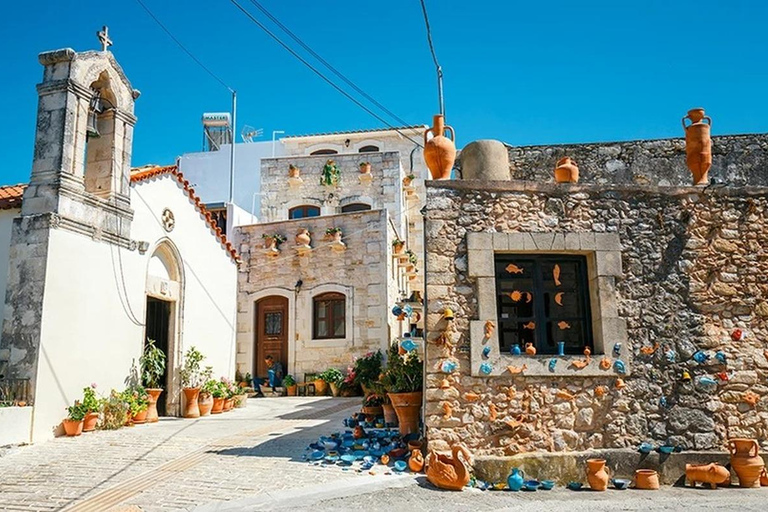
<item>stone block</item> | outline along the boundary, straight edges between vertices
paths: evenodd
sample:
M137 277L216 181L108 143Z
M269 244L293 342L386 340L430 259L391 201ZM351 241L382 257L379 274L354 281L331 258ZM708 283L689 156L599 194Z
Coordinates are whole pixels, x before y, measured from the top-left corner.
M537 251L547 251L551 250L553 244L554 238L554 233L532 233L532 237Z
M615 233L594 233L595 243L595 250L600 251L620 251L622 250L620 238L619 234Z
M468 268L469 276L474 277L491 277L495 276L495 268L493 255L493 251L488 249L489 246L486 246L486 250L468 250Z
M508 242L508 234L504 233L493 233L492 237L493 241L492 247L494 251L506 251L509 249Z
M478 314L480 319L493 319L497 318L497 301L495 283L495 279L487 277L477 278L476 291L476 295L478 303Z
M595 270L597 276L611 276L620 277L623 275L621 253L617 251L597 251L595 254Z

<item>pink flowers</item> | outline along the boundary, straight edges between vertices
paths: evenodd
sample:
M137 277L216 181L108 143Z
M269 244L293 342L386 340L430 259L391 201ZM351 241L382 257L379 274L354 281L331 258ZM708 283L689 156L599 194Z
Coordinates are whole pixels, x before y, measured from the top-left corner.
M97 384L94 382L89 386L93 389L96 389L97 388Z

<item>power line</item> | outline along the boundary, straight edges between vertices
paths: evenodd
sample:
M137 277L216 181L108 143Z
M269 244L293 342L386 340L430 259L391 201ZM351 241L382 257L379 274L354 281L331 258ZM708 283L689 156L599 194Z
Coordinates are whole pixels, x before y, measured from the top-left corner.
M308 45L281 22L256 0L249 0L255 6L274 23L287 34L306 51L342 80L353 89L395 120L405 126L409 124L368 94L323 58Z
M213 78L232 93L234 93L234 90L216 74L206 66L173 35L170 31L151 11L143 2L142 0L135 0L160 27L177 45L182 50L196 63Z
M425 0L420 0L421 5L426 28L426 32L428 43L436 69L438 81L438 93L439 107L441 115L445 115L443 92L443 81L442 83L443 76L442 69L438 61L435 51L432 39L431 30Z
M230 0L232 4L236 6L247 17L287 51L301 62L322 79L347 98L369 114L419 147L423 147L423 145L405 134L363 104L337 85L310 63L285 43L235 0Z

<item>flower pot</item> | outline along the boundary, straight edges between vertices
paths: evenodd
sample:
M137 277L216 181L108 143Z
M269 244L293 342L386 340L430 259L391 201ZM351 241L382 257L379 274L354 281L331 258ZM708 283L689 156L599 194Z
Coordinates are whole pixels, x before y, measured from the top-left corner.
M81 435L83 431L83 420L76 420L66 419L62 422L66 435L72 437Z
M400 434L405 435L419 432L419 424L423 393L420 391L419 392L401 393L388 393L389 397L397 415L399 426Z
M234 399L234 407L239 408L244 408L246 405L246 400L247 396L244 394L239 394L241 395L237 395Z
M412 180L412 178L406 177L402 179L402 182L404 187L408 187L411 186Z
M342 234L344 234L340 231L338 231L333 234L333 241L336 242L342 242Z
M710 134L711 128L711 118L705 115L704 109L697 108L688 111L687 115L682 118L682 124L685 131L686 149L686 163L693 176L694 185L705 185L709 184L708 173L712 163L711 140ZM685 120L690 119L691 124L686 127Z
M398 418L394 408L391 404L383 404L382 406L385 423L388 426L396 426L398 423Z
M86 414L86 415L83 421L83 432L88 432L96 430L96 426L99 416L99 412L90 412Z
M370 174L371 170L371 164L369 163L362 163L364 164L360 164L359 168L361 174Z
M300 176L300 168L296 167L289 167L289 177L292 178L299 178Z
M362 409L362 413L367 416L379 417L383 415L383 408L380 406L363 406Z
M207 393L204 395L200 394L198 398L198 404L200 416L206 416L210 414L213 407L214 401L213 397Z
M300 229L295 237L295 241L297 245L302 246L309 246L311 242L311 238L308 229Z
M332 382L330 383L329 383L332 395L332 396L337 397L340 395L340 390L339 386L336 383Z
M288 396L297 396L297 393L298 385L294 384L294 385L286 387Z
M658 474L655 470L645 469L638 469L635 473L635 488L645 490L657 490L660 488L660 484Z
M403 253L405 246L404 242L399 244L393 244L393 250L394 254L399 254Z
M157 408L157 401L159 397L163 390L159 388L147 388L146 390L149 396L149 405L147 411L147 422L152 423L157 422L159 419Z
M198 399L200 388L196 387L194 388L184 388L183 390L185 397L186 401L184 413L184 418L196 418L200 416L200 413L198 405Z
M133 417L132 420L134 424L142 424L147 423L148 412L148 408L136 413Z
M763 459L759 455L759 447L758 442L754 439L735 438L728 441L728 447L731 454L731 466L738 476L740 486L748 488L755 487L760 487L760 477L765 466Z
M586 470L587 479L591 489L595 491L604 491L607 489L609 477L606 471L605 466L606 461L603 459L590 459L586 461L587 465Z
M211 414L219 414L223 412L223 409L225 400L224 398L220 398L214 397L213 399L213 403L211 411Z
M537 352L535 346L531 343L526 343L525 346L525 350L526 354L531 356L536 355Z
M558 160L557 165L554 171L554 175L556 183L577 183L579 179L579 170L577 164L569 157L565 157Z
M327 384L324 380L320 379L316 379L313 383L314 383L316 395L319 396L323 396L326 394L327 390Z
M223 408L223 412L228 412L232 410L233 406L234 399L232 398L226 398L224 402Z
M264 248L273 251L277 249L276 244L277 246L277 242L276 238L272 237L266 237L268 238L264 238Z
M456 149L454 141L455 135L453 128L444 124L444 115L435 115L433 118L433 127L425 131L424 136L424 143L423 155L426 163L434 180L440 180L449 179L455 161L456 153ZM445 136L446 129L452 133L450 139ZM431 132L433 136L430 140L427 136Z

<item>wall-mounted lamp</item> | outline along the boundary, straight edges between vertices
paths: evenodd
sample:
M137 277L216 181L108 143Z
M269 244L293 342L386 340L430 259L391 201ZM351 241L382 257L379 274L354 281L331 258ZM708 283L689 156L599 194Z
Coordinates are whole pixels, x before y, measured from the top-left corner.
M350 143L351 142L349 138L347 138L344 142L345 147L349 147Z
M301 288L303 284L303 280L299 279L296 283L294 288L296 293L299 293Z

